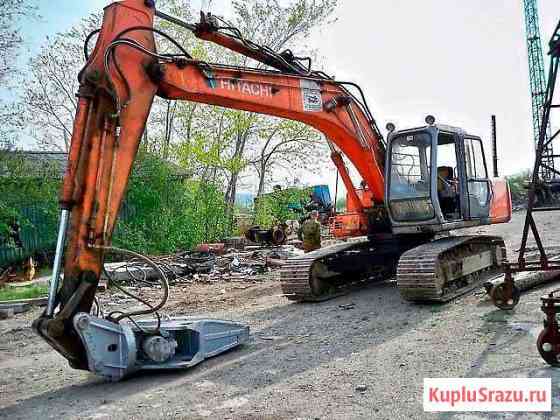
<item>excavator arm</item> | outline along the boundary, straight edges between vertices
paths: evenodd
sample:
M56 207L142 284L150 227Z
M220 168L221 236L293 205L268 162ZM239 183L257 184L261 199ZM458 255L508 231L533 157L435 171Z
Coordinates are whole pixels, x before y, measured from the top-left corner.
M34 322L34 329L77 368L92 370L90 349L85 343L88 336L76 330L78 326L86 327L86 321L76 321L76 316L90 313L103 265L104 254L111 249L111 238L132 167L155 95L168 99L192 101L286 118L303 122L318 129L336 146L335 161L339 170L345 170L338 149L352 162L370 190L370 202L354 203L356 208L364 209L383 202L384 190L384 147L382 139L364 100L359 100L348 91L345 83L335 81L320 73L312 72L288 53L278 54L236 36L223 33L211 18L204 16L199 24L191 25L156 11L152 0L125 0L107 6L96 44L79 76L80 86L68 162L60 198L61 220L48 306L43 315ZM197 37L216 43L267 65L275 70L235 67L208 63L194 59L181 48L182 54L169 55L157 53L154 37L153 21L156 15L168 19L193 31ZM347 190L354 190L347 172L344 177ZM64 280L59 282L63 250L64 254ZM111 320L118 323L122 317ZM361 200L355 193L354 200Z
M232 68L216 65L211 65L193 60L182 63L155 63L148 70L158 87L158 95L170 99L187 100L276 116L303 122L318 129L348 157L373 192L377 202L383 202L384 181L382 161L383 151L379 138L373 131L358 106L345 90L334 82L320 79L255 70Z

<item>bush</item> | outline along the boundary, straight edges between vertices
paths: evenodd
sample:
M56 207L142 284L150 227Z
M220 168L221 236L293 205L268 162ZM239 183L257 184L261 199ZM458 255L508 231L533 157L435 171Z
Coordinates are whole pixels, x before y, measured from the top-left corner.
M527 182L530 180L531 175L530 171L527 170L511 176L506 177L510 190L512 198L512 202L515 204L522 204L527 202L527 193L528 191L526 187Z
M131 177L125 203L121 212L122 217L118 221L113 241L116 246L150 254L169 253L184 249L189 249L201 242L215 241L222 238L226 232L228 224L223 193L215 186L204 181L186 180L176 173L176 169L168 163L152 155L144 154L139 156L139 164Z
M216 186L204 181L186 180L179 174L177 168L156 156L141 152L138 156L119 217L112 242L117 246L148 254L169 253L184 249L188 249L201 242L214 241L223 237L228 229L226 206L223 193ZM58 219L58 193L61 181L60 176L60 168L45 167L42 176L29 176L35 173L37 168L18 154L0 153L0 237L4 243L11 241L10 234L14 222L18 221L21 227L37 231L48 238L52 238L51 246L55 244ZM40 215L35 221L28 217L30 208L34 208L33 215Z
M39 167L26 160L23 155L16 153L11 153L0 150L0 234L1 242L9 246L14 246L13 239L10 235L13 225L18 222L22 230L36 230L40 229L42 234L46 235L56 231L58 212L58 205L57 198L60 182L56 167L48 162ZM34 215L36 220L40 220L41 226L35 226L30 215ZM52 243L56 240L54 236Z
M278 223L284 222L291 219L299 219L303 215L305 211L303 207L304 203L308 200L311 192L311 188L297 189L299 188L286 188L288 189L274 191L256 198L254 210L256 224L263 227L270 227Z

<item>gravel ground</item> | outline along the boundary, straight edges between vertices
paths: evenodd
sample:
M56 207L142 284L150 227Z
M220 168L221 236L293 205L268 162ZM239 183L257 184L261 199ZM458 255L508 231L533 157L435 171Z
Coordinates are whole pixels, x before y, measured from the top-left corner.
M560 371L547 367L536 351L535 341L543 323L539 297L556 286L550 285L525 294L513 312L498 311L480 290L445 305L416 305L402 301L393 281L386 281L329 301L315 304L292 304L283 297L277 280L271 278L260 282L217 285L196 285L174 289L170 312L213 316L244 321L251 326L251 340L248 345L207 361L191 370L182 372L141 374L119 383L107 383L85 372L72 370L62 358L31 332L30 323L38 314L37 310L0 322L0 418L19 419L41 418L120 419L182 418L195 419L291 419L300 418L343 419L358 418L400 419L557 418L559 411ZM424 377L553 377L553 414L507 414L431 414L422 412L422 386ZM503 235L511 251L517 249L524 215L516 214L511 224L473 229L479 233ZM559 232L553 232L554 216L542 214L541 226L546 227L545 243L560 243ZM111 297L106 294L101 298L106 301Z

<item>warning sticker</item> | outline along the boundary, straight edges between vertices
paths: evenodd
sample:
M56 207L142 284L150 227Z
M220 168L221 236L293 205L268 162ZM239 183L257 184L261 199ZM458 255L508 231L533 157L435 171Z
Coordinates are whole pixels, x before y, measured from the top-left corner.
M302 97L303 110L309 112L322 112L322 100L320 88L319 84L315 82L310 80L302 79L300 81L300 85Z

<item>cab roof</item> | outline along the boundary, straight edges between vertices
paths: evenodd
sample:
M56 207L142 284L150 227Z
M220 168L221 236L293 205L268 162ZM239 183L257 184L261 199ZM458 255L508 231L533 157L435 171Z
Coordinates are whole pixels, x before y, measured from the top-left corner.
M453 134L456 134L464 136L478 137L480 136L472 135L468 134L465 130L459 127L449 125L445 124L435 124L431 125L427 125L418 127L408 128L400 130L395 130L393 134L406 133L411 131L415 131L432 128L435 128L441 131Z

